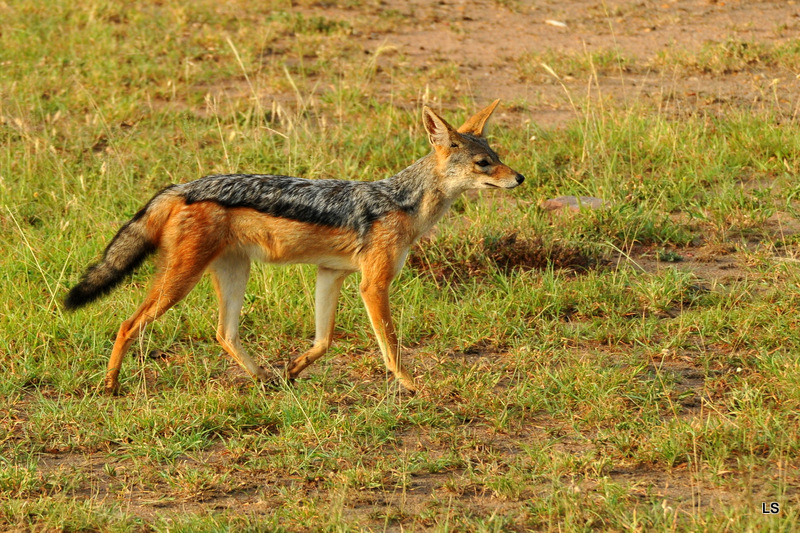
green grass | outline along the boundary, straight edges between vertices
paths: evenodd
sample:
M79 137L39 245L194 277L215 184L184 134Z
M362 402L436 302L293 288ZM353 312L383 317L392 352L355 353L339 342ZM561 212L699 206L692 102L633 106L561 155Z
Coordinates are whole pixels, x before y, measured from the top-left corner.
M219 531L392 529L450 531L557 530L718 530L789 531L798 527L800 363L797 196L800 126L775 107L673 117L643 103L603 107L590 100L577 104L578 118L563 128L543 129L512 117L491 132L507 163L529 177L524 186L507 194L459 199L434 240L419 245L393 287L394 314L408 361L423 391L415 397L402 396L387 378L352 276L342 290L335 347L292 388L264 389L243 376L214 340L216 302L208 280L144 334L124 363L121 397L106 397L100 390L111 342L121 321L137 306L154 267L148 265L108 298L74 314L65 314L58 302L118 229L154 193L168 183L220 172L277 172L317 178L379 179L393 174L429 151L419 120L418 86L375 84L378 71L348 39L367 23L288 13L288 3L166 2L127 7L113 2L37 4L17 1L0 7L0 302L0 529L119 531ZM260 363L279 365L308 347L313 334L313 268L257 266L250 280L242 327L243 340ZM743 68L752 49L760 62L778 65L795 50L753 46L700 53L713 73L728 70L718 53ZM612 205L604 210L556 218L536 207L541 199L565 194L599 196ZM439 88L433 92L454 124L482 105ZM599 68L618 72L618 58L600 54L570 59L576 77ZM420 75L424 80L450 80L453 66L444 63ZM658 60L703 72L705 68L667 54ZM780 502L780 515L761 516L761 502ZM705 249L726 250L705 264L694 260ZM153 348L166 350L166 359L147 358ZM397 75L413 68L399 60Z

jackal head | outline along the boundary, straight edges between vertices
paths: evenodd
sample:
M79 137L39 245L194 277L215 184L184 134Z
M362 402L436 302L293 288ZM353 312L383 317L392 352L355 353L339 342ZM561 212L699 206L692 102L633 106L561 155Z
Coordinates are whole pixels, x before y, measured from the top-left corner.
M510 189L519 186L524 180L524 176L502 163L497 155L490 147L483 135L486 123L500 100L494 102L470 118L456 130L427 106L423 107L423 123L435 152L437 174L441 180L440 187L449 195L457 194L469 189L498 188Z

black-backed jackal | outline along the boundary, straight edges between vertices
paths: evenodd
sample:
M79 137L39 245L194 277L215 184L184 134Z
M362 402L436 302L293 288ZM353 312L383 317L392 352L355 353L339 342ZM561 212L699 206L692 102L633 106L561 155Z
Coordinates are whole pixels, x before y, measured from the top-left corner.
M428 107L423 108L423 123L434 151L392 177L374 182L305 179L272 175L214 175L163 189L122 227L105 250L102 260L89 268L64 301L68 309L78 308L109 292L154 252L159 252L159 269L143 304L120 326L108 365L105 386L109 392L117 392L123 356L142 329L186 296L208 268L220 303L217 338L226 352L253 376L266 381L273 378L249 356L241 344L237 328L252 259L273 263L308 263L318 265L316 289L316 334L311 348L287 364L285 377L292 380L327 351L332 339L338 296L344 279L353 272L362 272L360 290L386 366L407 390L415 390L414 380L401 365L398 341L390 313L389 286L402 268L411 244L435 225L463 190L491 188L511 189L522 183L525 177L502 163L483 137L485 123L498 104L497 100L455 129Z

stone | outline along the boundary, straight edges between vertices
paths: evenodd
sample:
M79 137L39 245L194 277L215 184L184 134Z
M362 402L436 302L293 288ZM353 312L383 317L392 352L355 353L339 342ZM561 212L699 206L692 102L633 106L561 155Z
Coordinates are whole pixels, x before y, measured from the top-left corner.
M563 196L545 200L539 206L546 211L568 210L577 212L583 209L601 209L607 207L609 204L600 198L584 196L577 197L575 196Z

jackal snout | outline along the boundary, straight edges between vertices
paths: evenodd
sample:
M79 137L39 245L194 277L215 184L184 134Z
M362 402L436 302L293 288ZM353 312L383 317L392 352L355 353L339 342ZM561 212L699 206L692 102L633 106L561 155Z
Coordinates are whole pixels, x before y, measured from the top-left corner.
M481 184L489 188L500 188L511 189L516 187L523 183L525 179L523 175L504 164L500 163L493 170L490 175L490 179Z

